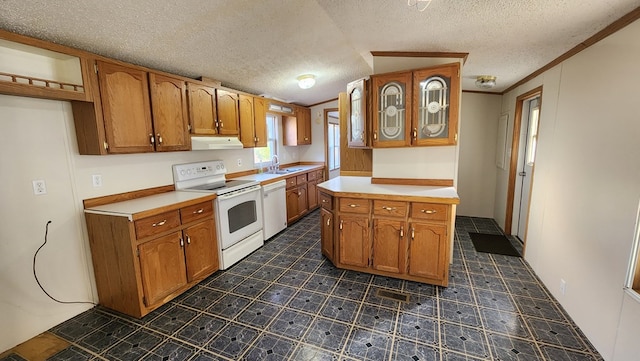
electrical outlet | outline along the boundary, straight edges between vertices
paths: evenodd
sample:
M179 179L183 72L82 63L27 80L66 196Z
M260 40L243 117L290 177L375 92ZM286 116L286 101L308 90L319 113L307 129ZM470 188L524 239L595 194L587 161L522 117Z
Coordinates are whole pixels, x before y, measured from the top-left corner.
M237 166L240 167L242 166L242 160L243 159L239 158L237 160Z
M566 281L563 279L561 279L560 282L560 292L564 297L566 290Z
M43 180L34 180L32 181L33 187L33 191L35 195L42 195L47 193L45 181Z
M96 174L92 175L92 184L94 188L101 187L102 187L103 183L102 180L102 176L99 174Z

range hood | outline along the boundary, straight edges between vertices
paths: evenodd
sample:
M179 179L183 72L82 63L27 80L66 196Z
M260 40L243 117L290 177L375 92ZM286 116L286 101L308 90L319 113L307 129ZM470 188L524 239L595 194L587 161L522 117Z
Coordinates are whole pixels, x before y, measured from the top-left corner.
M226 149L242 149L243 145L237 137L215 136L192 136L191 139L192 146L192 150L203 150Z

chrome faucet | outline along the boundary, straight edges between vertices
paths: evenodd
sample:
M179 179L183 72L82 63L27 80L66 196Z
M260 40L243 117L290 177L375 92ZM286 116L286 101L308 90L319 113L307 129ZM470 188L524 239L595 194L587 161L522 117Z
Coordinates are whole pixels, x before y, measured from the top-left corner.
M275 173L278 171L279 167L279 159L277 155L275 153L272 158L272 162L271 167L273 173Z

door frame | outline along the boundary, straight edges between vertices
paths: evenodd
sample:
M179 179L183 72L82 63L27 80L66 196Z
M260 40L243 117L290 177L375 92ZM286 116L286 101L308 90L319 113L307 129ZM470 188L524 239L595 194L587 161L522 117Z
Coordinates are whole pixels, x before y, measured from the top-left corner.
M514 205L514 199L517 176L518 171L517 167L520 148L519 148L522 119L522 112L525 101L537 96L541 97L540 98L539 108L542 109L542 99L543 87L539 86L517 97L514 118L514 122L512 138L507 195L507 199L505 219L505 228L504 230L507 235L513 235L512 228ZM525 236L523 241L526 247L526 237L529 213L528 211L525 229ZM534 171L532 171L531 178L531 184L533 184Z
M325 161L325 165L327 180L329 180L329 174L330 172L328 158L328 127L329 113L333 112L337 112L340 110L337 108L324 108L324 147ZM341 136L342 138L342 133Z

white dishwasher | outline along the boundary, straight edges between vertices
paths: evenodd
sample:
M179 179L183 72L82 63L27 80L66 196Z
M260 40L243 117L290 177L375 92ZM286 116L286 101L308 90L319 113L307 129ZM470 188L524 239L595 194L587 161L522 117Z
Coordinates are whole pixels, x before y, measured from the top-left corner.
M263 225L264 239L267 240L279 232L286 228L287 224L286 213L286 195L285 191L286 185L286 180L283 180L262 186L263 206Z

